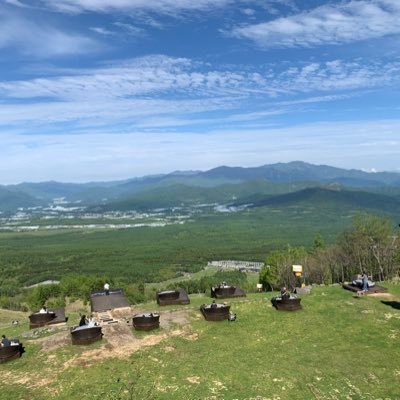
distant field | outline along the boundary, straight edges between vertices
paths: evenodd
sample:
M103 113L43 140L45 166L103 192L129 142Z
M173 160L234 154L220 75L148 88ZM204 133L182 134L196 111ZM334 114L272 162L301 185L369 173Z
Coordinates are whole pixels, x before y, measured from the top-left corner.
M400 371L399 360L400 285L388 285L391 294L381 297L367 297L355 298L353 294L337 286L313 288L312 294L302 298L303 310L292 313L275 311L270 304L271 294L253 294L246 298L229 301L238 318L236 322L205 322L198 310L199 305L211 299L200 296L191 296L191 305L159 308L154 302L138 306L134 309L160 310L163 327L152 333L135 333L123 321L107 328L102 342L86 347L71 346L67 331L42 335L37 339L24 339L26 353L19 359L0 366L2 381L0 398L9 400L92 399L120 399L251 400L285 400L336 399L399 400ZM24 334L27 330L27 322L18 328L9 327L3 330L8 336ZM77 320L77 314L72 314L69 323Z
M339 209L321 204L318 206L265 207L229 214L214 214L202 215L185 224L151 228L147 227L129 229L99 230L94 229L64 230L32 232L0 233L0 255L1 261L0 272L7 278L24 285L32 284L47 279L57 279L70 273L96 274L150 282L172 278L176 276L177 271L195 272L206 265L207 261L217 259L264 260L269 251L281 248L289 244L293 246L301 245L311 247L314 237L320 232L326 243L334 242L338 233L351 223L351 218L358 211L354 209Z

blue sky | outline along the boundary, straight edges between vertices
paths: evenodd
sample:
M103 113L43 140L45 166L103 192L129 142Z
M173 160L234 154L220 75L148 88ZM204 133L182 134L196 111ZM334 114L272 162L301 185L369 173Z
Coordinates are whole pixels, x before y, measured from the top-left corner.
M297 160L370 171L400 171L400 0L392 0L39 0L0 0L0 133L1 137L0 184L52 180L75 182L118 179L181 170L204 170L221 165L252 166Z

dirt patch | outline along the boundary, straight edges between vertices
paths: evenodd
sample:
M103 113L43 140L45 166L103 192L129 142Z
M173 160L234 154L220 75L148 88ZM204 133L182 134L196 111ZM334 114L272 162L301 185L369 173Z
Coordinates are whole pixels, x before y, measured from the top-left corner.
M69 331L63 331L49 336L38 339L34 342L41 345L41 350L45 352L50 352L55 350L66 345L71 344L71 339Z
M99 348L86 350L80 355L70 360L65 364L65 368L74 365L79 365L87 367L95 363L111 358L127 358L135 352L145 347L154 346L171 337L182 336L192 338L194 334L191 330L189 324L189 311L185 310L161 313L160 324L164 331L154 331L141 338L137 337L133 331L131 321L132 311L130 308L114 310L111 314L114 319L117 323L103 325L103 333L107 343ZM171 351L175 349L169 346L164 350Z
M133 314L137 313L130 307L123 307L111 311L111 314L114 319L131 319L133 315Z
M387 292L382 292L384 293L374 293L368 294L368 297L374 297L381 298L389 300L398 300L398 297L392 294Z
M2 378L27 387L44 389L49 396L57 397L59 393L52 385L63 371L71 367L78 366L82 368L88 368L102 361L113 358L126 359L132 354L146 347L154 346L171 337L195 337L189 323L189 310L184 310L161 313L161 329L146 333L146 336L136 335L132 325L132 308L128 308L115 310L110 313L115 322L111 324L104 324L102 328L104 339L100 346L92 347L80 347L81 351L64 363L57 363L57 358L53 351L71 344L69 329L35 340L35 343L41 344L41 351L47 354L47 360L42 369L28 373L4 372ZM164 351L168 352L176 350L171 346L166 346Z
M190 376L192 377L187 377L186 380L192 384L200 384L200 377L198 376Z

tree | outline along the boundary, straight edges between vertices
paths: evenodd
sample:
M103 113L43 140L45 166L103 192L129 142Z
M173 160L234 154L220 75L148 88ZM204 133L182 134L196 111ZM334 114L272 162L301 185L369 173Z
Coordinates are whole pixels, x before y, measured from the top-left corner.
M363 273L364 271L373 276L374 279L383 280L390 278L400 270L396 260L399 249L399 242L398 237L394 231L392 222L387 218L375 215L367 214L358 214L353 220L351 227L344 231L339 238L338 242L343 258L343 262L347 277L348 278L357 273Z
M292 264L299 264L306 265L309 256L306 250L302 247L291 247L289 244L286 249L283 250L273 251L269 254L266 261L266 265L270 266L269 269L264 267L265 269L260 272L259 281L266 287L276 288L282 286L292 287L296 286L296 280L292 272Z

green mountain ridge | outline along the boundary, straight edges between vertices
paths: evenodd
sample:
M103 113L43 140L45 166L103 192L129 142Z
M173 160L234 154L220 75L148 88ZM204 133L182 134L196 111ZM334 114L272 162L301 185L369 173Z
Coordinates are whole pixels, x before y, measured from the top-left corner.
M265 196L289 193L308 187L324 186L328 187L332 185L346 187L351 191L355 189L377 194L381 192L390 197L400 197L400 174L387 172L377 173L369 173L357 170L348 170L322 165L314 165L299 161L287 163L280 163L249 168L221 166L204 172L194 171L176 171L169 174L148 176L118 181L79 183L62 183L53 181L37 183L22 183L17 185L1 186L8 193L14 193L16 197L14 201L9 196L0 203L0 211L14 211L19 207L30 207L37 206L61 197L70 202L76 202L93 208L98 206L105 210L147 209L207 203L228 203L237 201L262 202Z
M275 196L263 199L253 203L252 207L278 206L285 206L311 204L315 204L319 207L340 207L355 208L365 210L378 211L390 213L396 213L400 212L400 198L382 194L373 193L365 191L342 189L332 189L324 187L315 187L311 188L307 188L294 192Z

